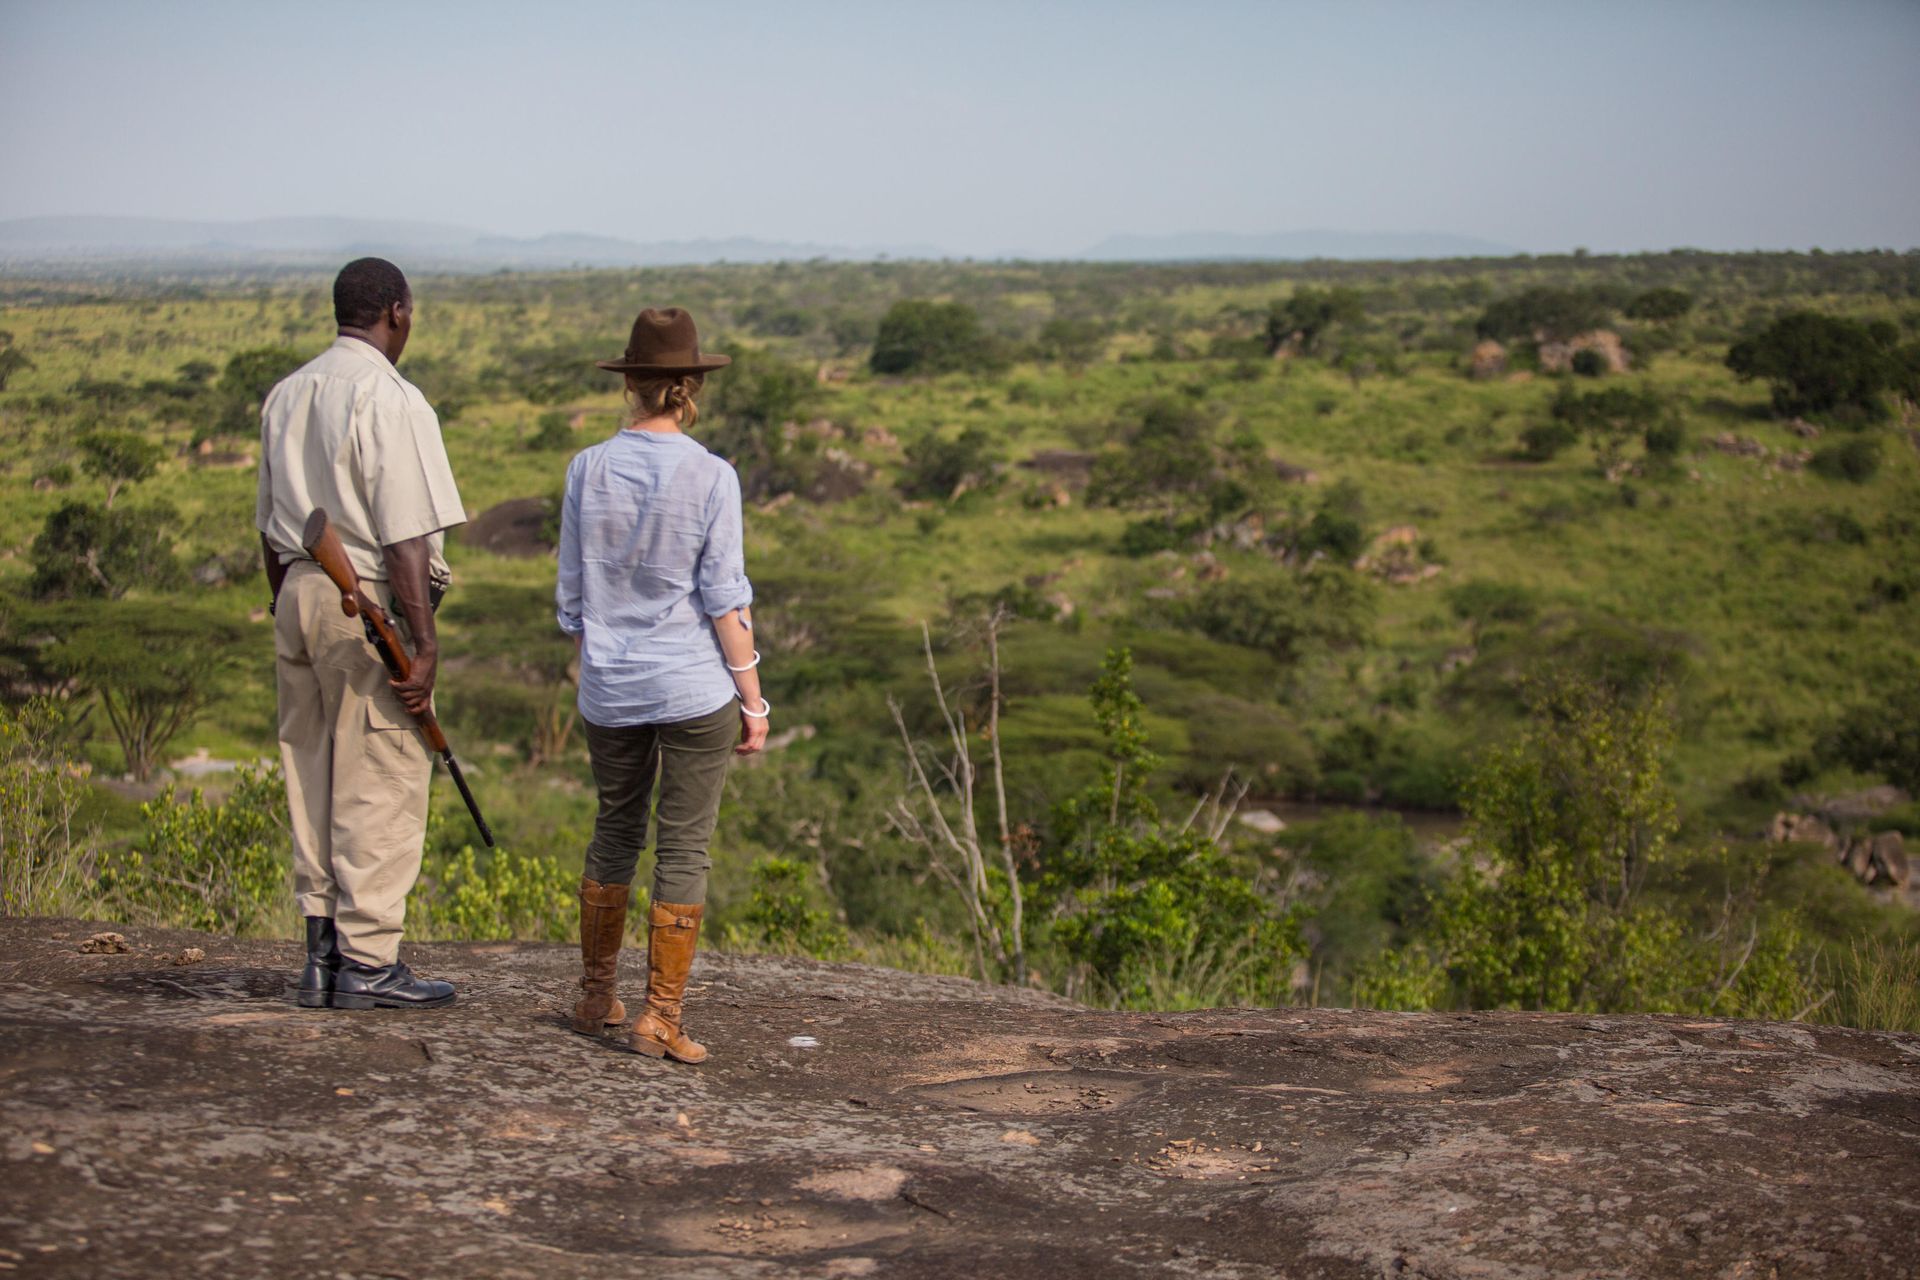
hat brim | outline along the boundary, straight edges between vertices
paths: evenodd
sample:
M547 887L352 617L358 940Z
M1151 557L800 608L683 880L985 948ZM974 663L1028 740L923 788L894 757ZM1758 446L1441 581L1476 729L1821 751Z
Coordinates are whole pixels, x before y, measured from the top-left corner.
M703 356L697 363L667 365L629 362L622 359L595 361L596 367L610 372L631 373L649 373L663 375L681 375L707 372L727 366L732 362L730 356L722 355Z

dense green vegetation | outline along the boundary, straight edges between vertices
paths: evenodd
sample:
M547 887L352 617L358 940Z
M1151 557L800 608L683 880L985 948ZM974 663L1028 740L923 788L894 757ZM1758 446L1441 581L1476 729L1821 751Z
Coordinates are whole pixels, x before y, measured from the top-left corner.
M811 727L733 778L715 855L715 936L750 945L971 971L1133 1005L1296 1000L1646 1008L1900 1020L1858 998L1920 933L1818 850L1751 839L1793 793L1914 785L1920 686L1920 255L1662 255L1391 264L810 264L418 279L416 333L402 366L437 405L471 513L517 498L551 505L570 453L618 426L618 381L590 364L616 351L639 306L683 304L736 363L708 381L698 433L742 470L764 675L781 730ZM254 760L274 749L272 660L252 517L256 409L271 382L332 337L324 279L2 282L0 646L11 702L51 694L10 759L8 909L36 903L162 918L128 863L230 848L237 898L223 926L275 930L293 923L253 902L272 780L212 778L207 801L149 799L180 756ZM562 935L593 803L551 606L552 559L485 550L455 537L440 705L507 851L480 857L442 781L416 928L454 936ZM1225 815L1298 801L1373 806L1264 834ZM1582 769L1629 747L1640 810L1594 800ZM1388 810L1465 812L1466 842L1435 849ZM1649 850L1622 885L1602 872L1622 842ZM975 769L970 824L956 800L960 743ZM72 865L42 847L59 812ZM916 791L902 736L919 747L929 785ZM1876 820L1920 837L1912 805Z

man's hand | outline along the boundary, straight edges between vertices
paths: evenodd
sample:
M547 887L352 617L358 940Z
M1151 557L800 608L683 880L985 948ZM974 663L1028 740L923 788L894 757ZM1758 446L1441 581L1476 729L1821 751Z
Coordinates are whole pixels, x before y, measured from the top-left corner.
M417 650L411 656L411 674L406 681L389 680L390 684L409 714L419 716L431 710L431 702L437 668L437 650Z
M736 755L745 756L763 751L768 735L769 721L767 717L750 717L745 714L744 704L741 704L741 741L735 748Z
M382 550L398 611L405 620L413 650L409 680L389 682L408 711L417 716L431 709L431 699L437 667L437 633L431 603L429 571L431 548L429 539L423 536L395 544L383 545Z

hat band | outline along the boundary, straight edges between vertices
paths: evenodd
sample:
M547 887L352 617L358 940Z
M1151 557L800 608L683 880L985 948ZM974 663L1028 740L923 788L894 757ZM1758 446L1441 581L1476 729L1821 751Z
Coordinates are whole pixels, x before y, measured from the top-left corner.
M702 358L697 347L694 348L651 352L636 352L630 347L623 357L626 363L635 364L668 366L688 365L700 363Z

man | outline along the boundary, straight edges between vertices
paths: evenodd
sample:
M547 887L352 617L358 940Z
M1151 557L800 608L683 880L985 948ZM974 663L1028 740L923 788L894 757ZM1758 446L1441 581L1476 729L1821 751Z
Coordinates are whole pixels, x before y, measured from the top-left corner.
M297 999L305 1007L433 1007L453 1002L452 984L417 978L398 957L406 897L418 875L424 838L432 758L411 714L430 707L437 664L434 606L451 579L442 553L444 530L466 520L434 413L421 393L394 369L410 335L413 308L409 284L396 265L365 257L343 267L333 286L338 337L329 349L275 386L264 403L256 521L274 602L279 734L290 808L297 899L307 926L308 960ZM392 681L358 620L342 613L340 593L302 548L303 529L316 507L328 513L368 594L388 607L413 653L412 674L405 682Z

